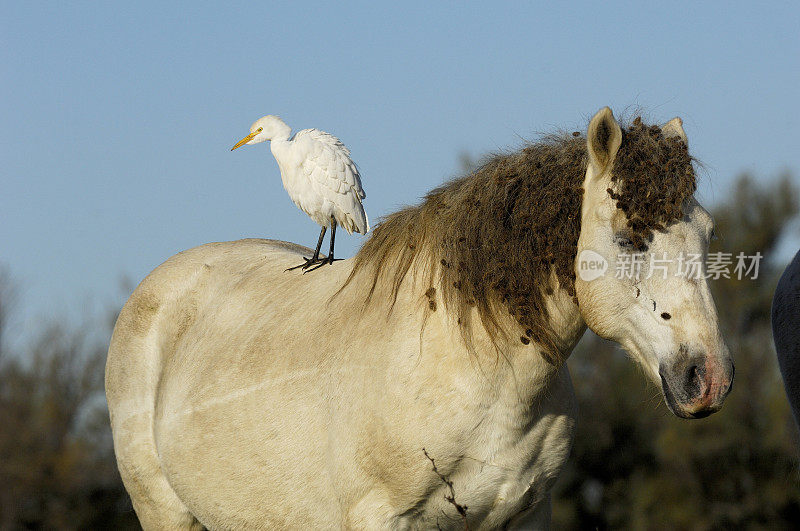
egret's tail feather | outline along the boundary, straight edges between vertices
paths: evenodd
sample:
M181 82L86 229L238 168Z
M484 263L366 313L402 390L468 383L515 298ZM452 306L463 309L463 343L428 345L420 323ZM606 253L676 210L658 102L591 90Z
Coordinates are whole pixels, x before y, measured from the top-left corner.
M370 230L369 220L365 211L361 208L351 212L336 216L337 223L350 234L354 232L364 235Z

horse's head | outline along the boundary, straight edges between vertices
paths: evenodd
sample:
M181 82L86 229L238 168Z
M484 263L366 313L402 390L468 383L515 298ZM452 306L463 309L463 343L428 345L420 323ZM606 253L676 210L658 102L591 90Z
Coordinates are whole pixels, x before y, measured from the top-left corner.
M607 107L592 117L587 134L589 161L585 178L581 230L578 245L576 293L583 318L591 329L602 337L618 342L642 365L650 377L661 387L667 404L676 416L687 418L700 418L719 410L732 385L734 368L729 351L720 333L717 314L705 275L705 259L713 228L712 217L693 198L694 180L681 121L677 117L660 128L646 128L638 122L624 132Z

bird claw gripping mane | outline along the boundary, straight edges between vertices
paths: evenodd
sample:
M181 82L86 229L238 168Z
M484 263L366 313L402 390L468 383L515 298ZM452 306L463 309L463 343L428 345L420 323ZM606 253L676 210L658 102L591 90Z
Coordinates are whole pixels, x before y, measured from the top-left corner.
M536 343L542 347L545 358L556 365L564 361L549 323L545 297L552 295L551 278L555 273L558 288L575 298L575 261L581 226L581 208L588 155L585 136L551 135L514 153L494 155L472 174L457 178L430 192L419 205L407 207L384 218L358 253L348 283L362 270L369 270L373 278L366 299L367 304L380 284L387 283L393 306L402 282L416 260L431 281L437 280L446 310L454 313L469 346L471 317L473 307L492 340L504 333L499 324L498 313L507 311L519 324L522 344ZM683 205L696 189L695 174L686 144L680 139L666 137L658 126L647 126L637 117L631 125L623 128L623 139L612 169L612 187L607 190L619 209L625 213L634 244L643 249L655 230L661 230L682 217Z

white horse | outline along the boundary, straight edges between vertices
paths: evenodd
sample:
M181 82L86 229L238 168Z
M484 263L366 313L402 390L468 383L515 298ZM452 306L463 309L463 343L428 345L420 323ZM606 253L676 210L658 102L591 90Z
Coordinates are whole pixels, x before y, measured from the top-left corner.
M593 116L586 135L541 141L516 153L492 158L478 171L433 191L421 205L404 209L382 221L355 259L335 263L320 276L283 271L309 250L290 243L256 239L206 245L177 254L153 271L137 288L119 315L111 343L106 371L106 388L119 470L144 529L212 528L378 529L548 527L550 515L550 489L568 457L573 437L575 402L565 360L587 327L622 345L662 389L668 406L679 417L702 417L719 409L731 385L733 368L706 280L677 271L684 253L706 254L712 218L693 198L694 176L679 118L658 129L636 122L622 128L607 107ZM645 250L664 262L643 262L640 275L626 274L624 266Z
M773 337L786 392L794 414L796 422L800 424L800 252L798 252L791 263L787 266L779 281L774 295L772 309L772 321Z

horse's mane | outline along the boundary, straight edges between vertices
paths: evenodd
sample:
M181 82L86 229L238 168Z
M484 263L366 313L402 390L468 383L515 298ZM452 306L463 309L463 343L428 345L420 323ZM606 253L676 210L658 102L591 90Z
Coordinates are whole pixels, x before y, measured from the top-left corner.
M432 287L438 279L439 293L448 311L454 312L467 341L471 345L470 312L475 307L483 325L492 339L503 333L498 320L499 312L508 311L520 325L520 341L525 344L536 342L544 348L544 356L555 363L561 359L544 300L552 293L551 279L554 272L557 286L575 299L575 260L581 225L582 188L588 157L585 137L578 133L570 135L550 135L513 153L494 155L473 172L449 182L427 194L421 204L409 206L384 218L357 254L348 283L361 271L370 271L371 281L367 303L379 285L386 282L393 302L414 260L419 259ZM652 230L661 230L682 216L682 203L694 194L696 185L692 161L685 143L675 138L666 138L659 127L643 125L639 117L629 126L623 128L623 140L613 167L613 188L607 191L627 217L634 244L641 249L652 236ZM436 310L436 288L430 287L426 292L431 310Z

